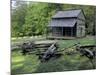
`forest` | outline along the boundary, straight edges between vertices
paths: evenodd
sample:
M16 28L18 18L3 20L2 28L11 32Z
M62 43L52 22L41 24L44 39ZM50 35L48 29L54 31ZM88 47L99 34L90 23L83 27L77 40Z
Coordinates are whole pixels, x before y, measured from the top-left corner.
M86 34L89 35L95 35L96 33L96 29L95 31L96 25L95 21L96 17L96 6L84 5L68 4L62 4L58 3L60 4L55 3L35 2L19 1L15 1L14 5L12 5L11 12L11 32L12 30L11 35L12 37L16 37L31 36L45 35L49 33L47 32L49 32L47 27L50 21L52 16L58 11L61 10L76 9L82 9L84 12L86 20Z

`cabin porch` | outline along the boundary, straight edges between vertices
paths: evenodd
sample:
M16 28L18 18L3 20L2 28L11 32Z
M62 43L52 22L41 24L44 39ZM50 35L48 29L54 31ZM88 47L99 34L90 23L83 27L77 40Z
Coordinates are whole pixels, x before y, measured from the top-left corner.
M52 27L50 28L50 32L48 37L51 38L57 38L70 39L71 38L72 39L76 37L76 25L73 27Z

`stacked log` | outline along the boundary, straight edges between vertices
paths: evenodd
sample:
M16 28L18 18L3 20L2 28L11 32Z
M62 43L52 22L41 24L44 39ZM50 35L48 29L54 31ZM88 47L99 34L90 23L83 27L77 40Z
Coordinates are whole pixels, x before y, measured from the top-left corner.
M30 53L34 51L39 51L37 52L41 51L45 51L49 49L48 48L53 44L53 42L49 43L37 43L29 42L27 43L23 43L21 47L23 55L27 54L25 53ZM57 47L56 43L55 44Z

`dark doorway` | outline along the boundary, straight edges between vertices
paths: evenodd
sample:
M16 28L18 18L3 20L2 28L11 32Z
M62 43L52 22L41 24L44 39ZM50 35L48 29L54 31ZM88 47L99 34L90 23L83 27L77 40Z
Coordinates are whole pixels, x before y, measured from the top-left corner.
M65 27L61 28L64 30L62 30L63 32L63 36L67 36L72 37L70 36L75 37L76 35L76 23L74 27Z
M63 36L71 36L71 28L69 27L63 27Z

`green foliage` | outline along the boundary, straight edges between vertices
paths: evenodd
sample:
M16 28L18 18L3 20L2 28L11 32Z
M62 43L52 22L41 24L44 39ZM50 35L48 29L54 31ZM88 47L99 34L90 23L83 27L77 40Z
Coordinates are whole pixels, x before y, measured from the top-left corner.
M67 4L63 4L47 3L32 2L26 3L28 2L22 2L18 1L17 3L16 1L16 5L17 7L13 9L12 10L12 20L11 18L12 25L11 23L12 31L12 36L18 37L19 36L27 36L42 35L47 34L48 28L47 30L47 25L48 25L50 21L52 16L56 13L56 11L60 10L75 9L83 9L86 19L86 33L89 34L94 34L95 36L95 19L96 19L95 15L96 9L95 11L96 7L94 6L89 6L79 5Z
M11 25L12 29L11 27L12 31L12 36L16 36L17 37L19 36L23 36L24 33L22 29L23 29L23 25L25 22L25 18L26 14L27 4L23 2L19 2L17 5L17 7L13 9L12 7L11 21Z
M31 35L41 35L45 34L47 30L47 26L50 20L52 15L54 14L55 10L53 9L57 9L57 5L53 4L42 3L38 3L34 4L35 3L30 3L30 5L28 5L28 7L27 14L25 18L25 24L23 28L25 29L23 30L27 32L25 32L27 36L29 35L33 36Z

